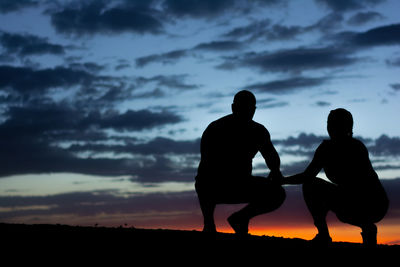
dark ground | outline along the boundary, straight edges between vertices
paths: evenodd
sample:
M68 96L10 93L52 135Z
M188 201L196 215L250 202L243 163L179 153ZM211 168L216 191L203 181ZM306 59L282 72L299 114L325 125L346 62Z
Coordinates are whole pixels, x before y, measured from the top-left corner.
M173 246L189 246L194 249L197 247L204 247L217 245L227 247L257 247L265 249L319 249L322 247L316 247L312 245L310 241L297 238L292 239L288 238L250 235L245 238L238 238L235 234L221 233L211 236L198 231L155 229L142 229L122 227L113 228L111 227L93 227L39 224L35 225L19 224L8 224L0 223L0 235L3 245L5 241L12 243L32 243L48 245L63 246L71 242L80 246L96 247L97 246L118 246L123 244L140 245L144 247L149 246L153 249L162 248L167 249ZM329 249L342 249L365 250L360 243L337 242L333 242ZM383 250L400 252L400 245L379 245L375 250Z
M239 266L335 266L385 266L391 264L397 265L400 246L379 245L376 249L364 249L360 243L334 242L330 248L314 247L308 240L263 236L250 236L245 239L239 239L234 234L220 233L214 236L208 236L198 231L191 231L156 229L148 229L70 226L64 225L42 225L4 224L0 223L0 255L3 263L15 263L3 266L12 266L19 262L18 266L28 265L73 266L126 266L208 266L216 266L220 265L224 267Z

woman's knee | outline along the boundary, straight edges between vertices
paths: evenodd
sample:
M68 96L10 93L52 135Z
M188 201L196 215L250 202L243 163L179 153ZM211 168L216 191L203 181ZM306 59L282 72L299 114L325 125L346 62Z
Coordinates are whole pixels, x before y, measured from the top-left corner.
M304 183L303 184L302 188L304 196L305 195L313 195L318 194L327 195L325 194L331 191L334 190L335 185L317 177L310 179Z
M280 207L284 202L286 198L286 193L283 187L279 185L273 188L273 193L271 193L271 197L267 198L269 199L267 200L269 205L273 206L273 209L276 209Z

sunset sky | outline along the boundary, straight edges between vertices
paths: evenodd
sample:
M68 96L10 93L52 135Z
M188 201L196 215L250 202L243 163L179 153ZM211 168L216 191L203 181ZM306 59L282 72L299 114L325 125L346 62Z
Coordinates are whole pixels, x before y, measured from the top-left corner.
M51 1L45 0L0 0L0 222L19 223L59 223L63 224L185 229L202 229L202 219L193 186L199 159L200 136L210 122L230 113L233 95L243 88L252 91L257 99L257 109L254 120L267 127L281 159L282 175L290 175L303 171L320 142L327 137L326 120L330 110L340 107L348 109L354 116L354 136L367 145L372 163L389 195L391 205L388 214L378 225L380 243L400 243L400 35L399 0L114 0ZM256 218L250 226L250 233L311 239L316 233L304 203L299 186L286 186L287 199L279 210ZM330 213L329 220L334 241L362 241L358 228L341 223ZM220 205L216 211L218 230L230 231L225 217L241 207L237 205ZM253 174L267 176L269 171L258 154L253 163Z

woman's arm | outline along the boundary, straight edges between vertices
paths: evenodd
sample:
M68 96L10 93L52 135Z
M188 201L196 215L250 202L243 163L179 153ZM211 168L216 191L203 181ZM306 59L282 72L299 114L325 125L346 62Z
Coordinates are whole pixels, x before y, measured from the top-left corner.
M283 183L284 184L302 184L308 180L313 178L317 176L320 171L323 167L322 161L323 153L323 145L321 144L317 149L311 162L308 166L304 172L291 176L284 178Z
M303 172L298 174L286 177L283 180L283 184L302 184L306 181L306 177Z

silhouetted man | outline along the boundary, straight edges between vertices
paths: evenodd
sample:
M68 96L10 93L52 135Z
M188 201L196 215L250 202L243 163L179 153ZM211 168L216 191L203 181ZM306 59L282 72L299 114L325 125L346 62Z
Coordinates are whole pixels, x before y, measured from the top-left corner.
M215 233L214 210L217 204L225 204L248 203L244 208L233 214L228 218L228 222L237 234L245 236L248 232L248 226L250 219L258 215L275 210L282 204L285 198L285 192L281 184L282 175L280 171L280 158L271 141L269 132L264 126L252 120L256 109L256 98L251 92L244 90L236 93L232 106L232 113L211 123L204 132L201 141L201 158L195 185L204 219L204 232ZM260 151L271 172L268 178L252 176L252 158Z

